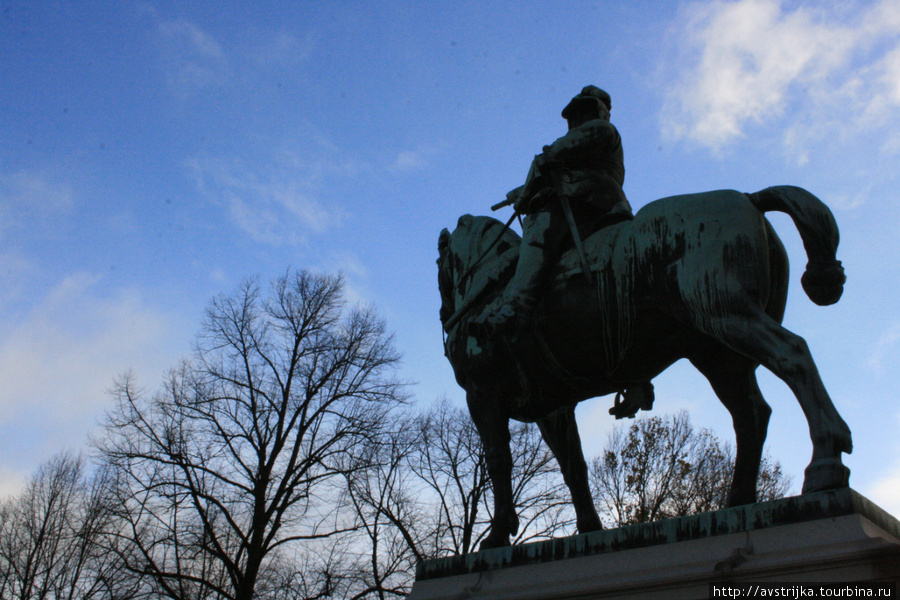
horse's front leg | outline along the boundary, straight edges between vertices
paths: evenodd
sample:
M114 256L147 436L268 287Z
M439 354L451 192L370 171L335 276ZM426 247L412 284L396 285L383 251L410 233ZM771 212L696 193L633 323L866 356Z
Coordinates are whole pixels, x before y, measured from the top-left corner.
M480 550L510 546L510 537L518 532L519 522L514 506L512 486L512 459L510 447L509 419L497 406L498 402L497 398L485 398L483 394L468 392L467 397L470 413L478 431L484 448L488 472L492 483L494 499L494 512L490 532L481 544Z
M595 507L590 489L587 464L584 458L573 407L567 407L556 411L537 421L544 440L548 445L559 463L565 481L571 493L574 507L576 512L578 533L584 533L602 529L602 524Z

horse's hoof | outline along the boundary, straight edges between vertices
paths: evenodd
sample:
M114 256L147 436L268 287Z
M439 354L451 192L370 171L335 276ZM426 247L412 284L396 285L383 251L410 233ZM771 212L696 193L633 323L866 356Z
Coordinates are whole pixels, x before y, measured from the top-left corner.
M579 534L590 533L588 532L599 531L603 529L602 523L598 515L595 514L585 518L577 520L577 529Z
M849 478L850 470L837 459L824 459L813 461L806 469L802 494L849 487Z
M602 524L598 523L582 526L577 527L579 534L589 533L591 532L604 530Z
M504 548L510 545L508 535L488 535L478 548L479 553L483 550L491 550L494 548Z

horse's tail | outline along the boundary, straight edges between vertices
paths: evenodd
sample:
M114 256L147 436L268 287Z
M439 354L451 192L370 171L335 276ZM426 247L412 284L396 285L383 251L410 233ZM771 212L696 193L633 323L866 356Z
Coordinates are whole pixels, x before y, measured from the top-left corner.
M840 299L846 279L841 262L836 259L836 252L839 241L839 230L833 215L828 207L814 195L806 190L795 186L775 186L747 195L760 212L774 211L783 212L790 216L798 230L808 257L807 268L800 281L805 292L812 301L821 306L834 304Z

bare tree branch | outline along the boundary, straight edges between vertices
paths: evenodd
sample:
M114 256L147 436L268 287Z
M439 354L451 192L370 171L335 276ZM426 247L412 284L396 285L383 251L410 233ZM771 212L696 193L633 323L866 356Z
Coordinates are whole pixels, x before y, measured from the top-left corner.
M293 271L273 282L264 295L257 280L247 280L234 294L217 297L207 310L192 358L171 374L165 386L149 399L126 378L114 388L118 403L106 420L105 437L97 444L107 462L120 470L119 501L139 560L129 562L129 569L151 576L159 593L174 598L224 598L244 600L260 596L260 590L286 589L268 584L280 552L289 548L311 548L320 541L344 537L358 528L342 515L336 485L348 462L345 457L380 428L386 411L403 401L402 385L391 375L398 358L382 320L370 309L344 307L341 278Z
M725 507L734 467L734 452L730 444L723 444L708 430L695 431L686 411L673 416L636 419L628 428L618 427L612 431L602 454L591 461L590 476L595 499L602 517L608 526L619 526L711 511ZM783 497L790 490L790 478L784 475L779 464L765 456L758 477L759 500L767 500Z

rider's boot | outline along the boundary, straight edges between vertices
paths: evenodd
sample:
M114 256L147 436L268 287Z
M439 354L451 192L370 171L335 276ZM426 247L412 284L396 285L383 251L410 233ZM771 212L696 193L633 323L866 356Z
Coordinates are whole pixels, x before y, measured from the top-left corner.
M630 418L634 418L639 410L647 411L652 410L655 397L654 386L650 381L633 383L623 392L616 394L614 406L609 409L609 414L615 416L616 419Z
M626 220L632 220L634 216L630 205L623 195L620 200L616 202L606 215L601 219L600 226L602 228Z
M474 336L482 338L508 334L520 329L533 319L535 308L544 285L555 263L558 244L552 231L554 216L548 210L530 214L525 220L517 267L514 275L504 292L501 302L470 322L469 330Z

